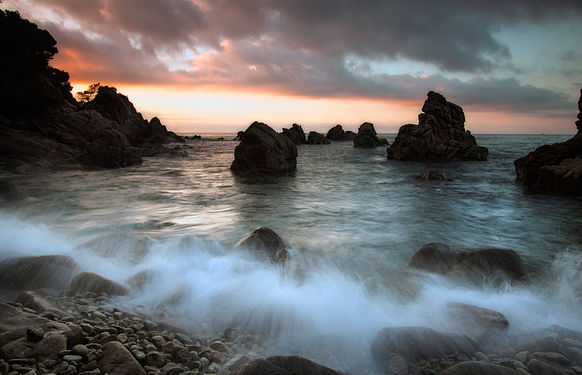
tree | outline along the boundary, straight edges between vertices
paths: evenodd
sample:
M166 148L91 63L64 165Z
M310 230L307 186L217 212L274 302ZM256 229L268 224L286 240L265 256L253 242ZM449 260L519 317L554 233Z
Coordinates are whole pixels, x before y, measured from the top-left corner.
M89 85L87 90L80 92L75 93L75 98L78 102L82 103L86 103L90 101L94 98L97 93L100 86L100 82L98 82L90 85Z

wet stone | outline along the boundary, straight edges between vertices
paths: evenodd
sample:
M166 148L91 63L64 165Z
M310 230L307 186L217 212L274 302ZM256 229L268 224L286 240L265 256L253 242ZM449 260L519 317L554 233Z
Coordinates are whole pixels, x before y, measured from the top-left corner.
M63 360L69 362L79 362L83 360L83 357L80 355L73 354L69 354L64 356L63 355Z
M41 328L28 328L26 334L27 332L27 339L32 342L37 342L43 339L45 334L43 329Z
M70 353L82 356L86 356L90 351L86 346L81 344L76 344L78 345L73 346Z

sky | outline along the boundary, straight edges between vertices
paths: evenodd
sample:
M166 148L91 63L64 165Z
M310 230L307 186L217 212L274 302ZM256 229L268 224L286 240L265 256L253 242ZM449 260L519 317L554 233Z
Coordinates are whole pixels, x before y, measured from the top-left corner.
M21 15L49 31L57 41L58 52L51 64L70 73L74 92L81 91L94 82L115 87L128 97L146 118L158 116L169 129L180 133L215 132L234 132L244 129L254 120L262 121L277 129L299 122L305 130L325 131L339 122L345 129L354 130L364 121L373 122L378 132L396 132L402 124L416 123L428 90L438 91L450 101L462 106L466 115L466 128L474 133L574 133L578 99L582 85L582 0L493 0L483 1L449 0L433 1L345 0L11 0L0 1L0 8L20 11Z

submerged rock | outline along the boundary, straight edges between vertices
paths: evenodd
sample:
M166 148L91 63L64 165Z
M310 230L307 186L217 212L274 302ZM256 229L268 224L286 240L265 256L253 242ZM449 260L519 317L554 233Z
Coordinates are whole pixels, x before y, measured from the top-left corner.
M323 136L323 134L318 133L314 131L310 131L308 137L307 143L312 145L317 144L330 144L330 141Z
M518 253L512 250L500 249L486 249L474 251L456 252L452 251L447 245L439 243L430 243L422 246L409 259L407 266L431 272L440 274L477 285L485 285L498 286L506 282L522 280L527 277L527 271Z
M361 148L372 148L377 147L383 145L388 145L388 142L384 139L378 138L373 124L368 122L364 122L359 128L356 136L353 141L354 143L354 147Z
M447 304L447 309L450 316L459 329L466 333L478 336L485 332L498 331L506 331L509 327L509 322L505 316L501 313L496 311L480 307L457 302L451 302Z
M415 178L418 179L428 181L450 181L445 171L440 169L426 169L418 176Z
M253 122L245 132L240 143L235 149L235 158L231 166L232 170L238 173L264 175L277 174L294 171L296 168L297 149L295 145L287 136L277 133L270 127L263 123Z
M305 133L301 126L301 125L294 123L290 129L284 128L282 130L283 134L293 141L293 143L297 145L304 144L306 143L306 138Z
M281 238L272 230L266 227L259 227L247 236L239 241L235 246L233 250L246 250L251 251L256 255L262 258L266 256L272 263L280 263L285 261L288 257L288 253Z
M459 106L448 101L440 94L431 91L427 93L428 97L422 108L423 113L419 115L419 125L408 124L401 127L395 140L387 151L387 159L406 160L442 161L451 160L487 160L488 152L487 148L478 146L473 136L464 126L465 118L463 109Z
M581 95L578 103L578 107L580 112L577 117L576 126L578 130L575 136L567 141L550 145L544 145L531 152L527 155L514 161L517 181L528 187L533 192L553 194L563 194L582 195L582 98L582 88Z
M264 359L260 358L254 359L248 362L237 370L234 374L239 375L262 375L266 374L279 375L341 375L341 373L301 357L295 356L275 356Z
M67 289L74 275L80 272L80 268L71 257L63 255L46 255L44 256L32 256L13 258L4 261L0 263L0 289L8 289L21 291L47 289L55 291L63 291Z
M82 272L71 281L71 293L76 294L90 292L97 294L103 293L112 296L121 296L129 294L129 291L123 286L115 282L94 273L88 272Z

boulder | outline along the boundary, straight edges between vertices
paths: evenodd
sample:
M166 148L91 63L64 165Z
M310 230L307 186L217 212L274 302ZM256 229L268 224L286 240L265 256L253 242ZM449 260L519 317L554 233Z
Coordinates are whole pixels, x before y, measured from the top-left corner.
M301 357L295 356L275 356L264 359L259 357L248 362L237 370L234 374L239 375L261 375L265 374L276 375L341 375L341 373Z
M327 132L326 137L328 139L336 141L353 141L357 135L354 132L350 131L344 131L344 130L342 126L338 124L333 127Z
M509 322L505 316L501 313L493 310L457 302L447 303L447 310L450 316L456 324L463 332L474 336L478 336L484 333L498 332L507 330L509 326Z
M388 145L388 142L384 139L379 139L372 123L365 122L359 126L357 136L353 139L354 147L363 148L372 148L377 147L383 145Z
M447 245L438 243L430 243L422 246L409 259L407 266L424 270L429 272L441 274L465 282L469 282L475 285L501 286L506 282L524 280L527 276L527 271L518 253L512 250L500 249L486 249L473 251L457 252L452 251Z
M8 259L0 263L0 289L21 290L39 290L44 289L56 292L66 290L74 275L80 272L80 268L71 257L63 255L48 255L44 256L31 256L14 258Z
M401 127L395 140L387 151L387 159L406 160L438 161L459 160L487 160L488 152L487 148L478 146L473 136L464 126L465 118L463 110L460 106L447 101L444 96L431 91L427 93L428 97L422 108L423 113L419 115L419 125L408 124Z
M416 177L416 179L428 181L450 181L450 179L448 179L445 171L440 169L425 169L421 174Z
M27 291L21 293L15 300L16 303L20 303L25 307L33 310L40 314L44 312L53 314L59 317L66 317L71 315L57 308L54 304L49 301L44 297L33 291Z
M234 248L235 251L244 250L251 251L260 258L265 258L274 263L282 263L287 259L288 253L281 238L272 230L266 227L259 227L247 236L239 241Z
M293 143L297 145L306 143L306 138L305 133L301 126L295 123L294 123L290 129L284 128L282 130L284 135L288 136L293 142Z
M30 358L34 358L40 361L48 359L57 360L59 352L67 349L67 340L65 336L57 332L51 332L53 333L48 333L41 339L37 341L32 341L27 337L23 337L3 345L0 349L0 357L7 359Z
M121 296L129 294L129 291L123 286L115 282L94 273L88 272L83 272L73 278L70 285L70 289L72 294L91 292L98 294L103 293L112 296Z
M240 143L235 149L235 158L230 168L235 172L243 174L264 175L278 174L295 171L296 167L297 149L295 145L287 136L277 133L270 127L263 123L253 122L245 132Z
M580 112L575 123L578 131L574 137L564 142L548 145L544 145L531 152L527 155L514 161L517 181L529 188L532 192L552 194L559 194L582 195L582 110L581 106L582 98L582 88L578 106Z
M372 343L371 348L372 357L378 367L386 371L391 367L389 361L395 355L399 355L408 361L417 362L424 359L437 358L445 358L451 354L462 354L470 356L475 352L479 350L477 342L465 336L442 333L426 327L387 327L379 331L376 335Z
M1 301L0 302L0 333L19 328L25 328L34 325L44 324L49 322L49 320L35 314L31 314L23 311L20 309ZM0 343L2 343L1 339Z
M518 375L519 373L515 370L511 368L495 364L483 362L473 361L466 361L455 364L439 374L444 375L464 375L468 374L475 375Z
M307 143L312 145L319 144L330 144L330 141L323 136L323 134L318 133L314 131L310 131L308 136Z
M147 373L130 352L118 341L112 341L102 345L102 354L98 361L98 366L101 371L113 375L144 375Z
M151 270L143 270L133 275L127 279L126 283L133 289L137 291L144 291L147 286L152 283L154 279L160 275L159 271Z

